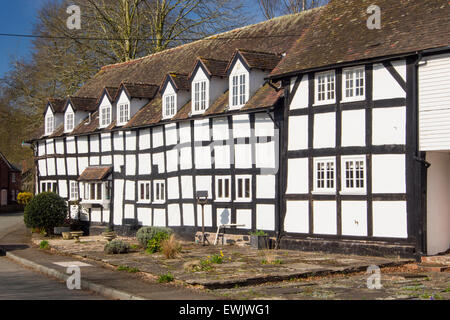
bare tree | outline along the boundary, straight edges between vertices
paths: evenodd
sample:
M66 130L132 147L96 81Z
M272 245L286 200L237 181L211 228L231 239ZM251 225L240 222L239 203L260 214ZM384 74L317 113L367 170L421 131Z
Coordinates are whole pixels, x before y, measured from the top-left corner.
M268 20L276 16L286 14L292 14L301 12L317 7L321 6L329 2L329 0L258 0L259 5L263 14Z

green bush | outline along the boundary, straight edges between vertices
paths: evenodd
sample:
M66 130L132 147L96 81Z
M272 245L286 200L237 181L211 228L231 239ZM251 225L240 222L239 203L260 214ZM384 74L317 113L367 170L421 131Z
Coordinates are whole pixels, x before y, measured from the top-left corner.
M166 283L174 281L174 276L169 272L170 273L160 275L158 279L158 282L161 283Z
M130 246L126 243L121 240L114 240L112 241L107 243L104 248L104 252L108 254L121 254L128 253L130 249Z
M53 234L53 228L62 225L67 215L67 206L63 198L55 193L45 192L35 196L27 205L24 212L24 219L25 225L29 228L38 228L46 231L47 234Z
M44 240L40 242L39 248L42 249L46 250L50 249L50 246L48 241Z
M149 253L153 253L160 252L162 247L162 242L165 240L169 239L169 234L163 231L159 231L161 232L157 232L150 240L148 240L146 252Z
M140 243L143 247L147 247L149 240L151 240L157 233L162 232L166 233L169 237L173 232L170 228L160 227L142 227L137 231L136 236L136 237Z

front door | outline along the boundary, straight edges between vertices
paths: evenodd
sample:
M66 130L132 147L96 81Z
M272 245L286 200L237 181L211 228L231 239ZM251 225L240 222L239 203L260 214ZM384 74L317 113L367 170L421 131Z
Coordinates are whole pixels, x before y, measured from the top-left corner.
M6 206L7 204L7 196L8 194L6 189L2 189L1 192L0 201L0 205L2 206Z

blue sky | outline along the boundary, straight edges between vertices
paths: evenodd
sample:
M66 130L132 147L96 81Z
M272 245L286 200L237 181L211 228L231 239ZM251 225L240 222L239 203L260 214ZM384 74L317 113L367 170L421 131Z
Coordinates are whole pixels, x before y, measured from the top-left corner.
M36 12L41 6L45 4L47 0L0 0L1 5L0 16L0 33L10 33L31 34L36 17ZM20 57L27 57L30 51L30 40L25 38L4 37L0 36L0 79L10 69L11 60Z
M0 16L0 33L28 34L32 34L33 30L33 26L36 21L37 11L49 0L0 0L1 5ZM28 57L31 49L31 39L27 38L8 37L0 36L0 80L10 68L12 60L23 57ZM246 0L247 4L257 4L252 0ZM249 10L253 11L260 8L249 6ZM260 20L263 18L258 16L256 20Z

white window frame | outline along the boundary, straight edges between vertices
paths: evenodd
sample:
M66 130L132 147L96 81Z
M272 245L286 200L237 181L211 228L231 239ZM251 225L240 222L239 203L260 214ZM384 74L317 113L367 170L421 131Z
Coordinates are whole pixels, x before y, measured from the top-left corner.
M177 97L175 93L171 94L167 94L163 96L163 119L169 119L175 116L175 115L177 111Z
M313 194L336 194L336 173L337 175L336 161L335 157L322 157L320 158L314 158L313 177L314 185ZM323 169L323 187L319 186L318 171L318 166L319 162L324 164ZM332 180L328 178L329 173L328 167L331 163L333 164L332 169L333 167L333 175ZM328 186L328 181L332 181L333 186L331 187Z
M341 156L341 194L366 194L367 180L366 159L366 155L361 155L357 156ZM352 162L351 173L351 180L354 187L347 187L347 179L348 181L347 172L347 163ZM362 162L362 180L360 174L357 170L356 162ZM363 187L357 187L358 182L363 184Z
M235 180L235 191L236 195L235 196L236 202L251 202L252 198L252 176L250 175L236 175ZM245 195L246 188L246 184L245 181L248 180L249 182L248 186L249 188L249 195L247 198ZM239 180L243 180L242 187L242 196L239 196L239 189L240 185L239 184Z
M249 76L246 72L237 74L231 76L230 84L231 104L231 109L237 109L243 107L247 103L248 99L247 94L247 90L249 83Z
M200 114L204 112L208 107L208 100L207 93L208 89L207 80L200 80L192 83L193 101L192 108L192 113L195 114Z
M355 67L343 69L342 76L342 102L348 102L365 100L366 92L365 66L360 66L359 67ZM360 73L361 77L356 79L357 74ZM352 96L346 96L350 92ZM351 75L351 78L348 78L348 75ZM362 87L361 84L361 79L362 81ZM362 94L360 93L362 89Z
M152 194L152 190L151 181L139 181L138 184L138 203L151 203ZM142 185L144 188L144 197L142 197L142 193L141 191ZM148 194L148 198L147 196Z
M127 123L129 121L130 117L130 105L127 101L127 103L120 103L118 106L118 114L117 112L118 125L123 125Z
M162 204L166 202L166 181L164 180L154 180L153 183L153 203L158 204ZM163 186L161 189L161 185Z
M231 190L232 190L231 186L232 180L231 181L231 176L216 176L215 179L215 201L222 202L227 202L231 201ZM225 181L228 181L228 190L227 190ZM220 191L222 191L222 195L220 195ZM225 195L228 193L228 196Z
M12 172L11 175L11 182L14 183L16 182L16 176L15 172Z
M52 114L48 114L45 119L45 131L46 135L51 135L54 131L54 126L55 122L54 115Z
M72 132L75 126L75 116L74 112L70 111L68 111L65 113L64 120L65 132Z
M58 193L58 188L57 181L53 180L44 180L39 182L41 187L40 192L51 192ZM47 190L52 189L49 191ZM56 188L53 187L57 186L56 187ZM43 187L44 185L44 189Z
M315 101L314 105L319 105L332 104L336 102L336 81L335 70L330 70L330 71L315 73ZM320 78L325 76L324 80L325 80L323 84L319 83ZM325 98L321 100L318 99L323 92ZM324 91L319 92L319 89L323 87ZM332 91L330 88L331 84L333 87Z
M100 109L100 115L99 120L101 129L102 128L104 128L110 125L112 120L112 108L109 104L108 106L102 106Z
M70 181L69 199L72 200L78 200L79 198L79 187L78 182L74 181Z

